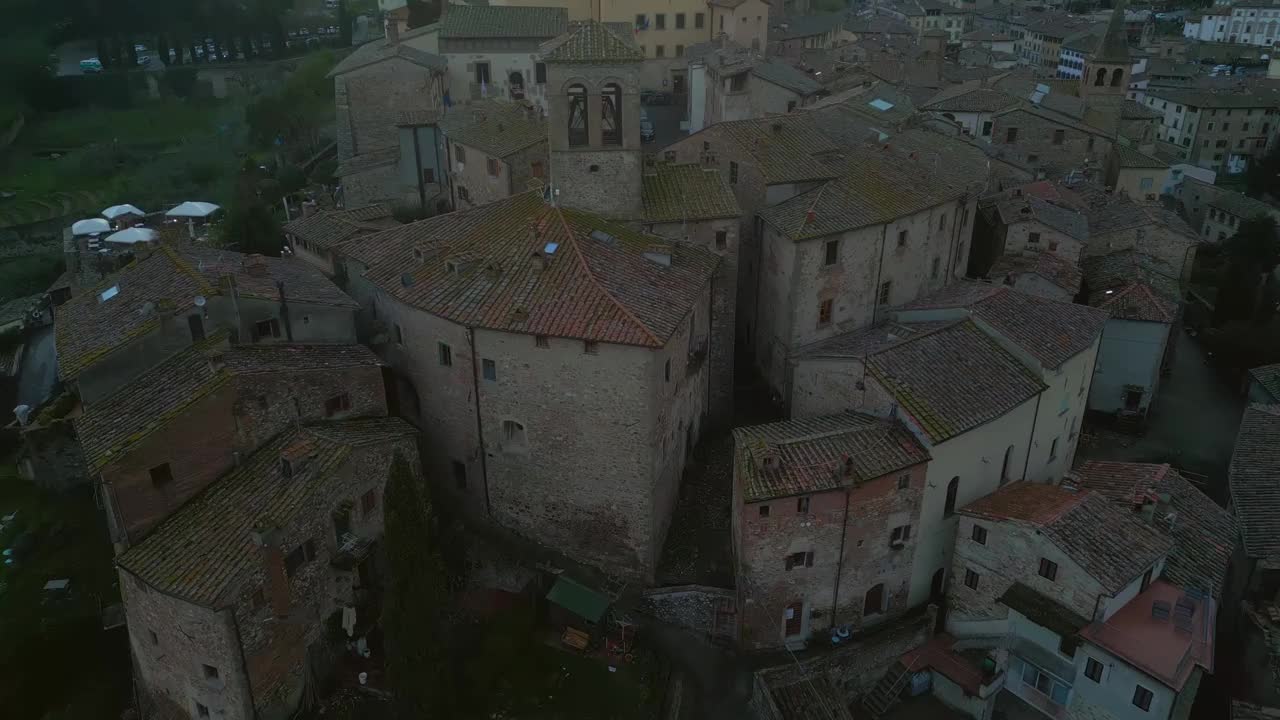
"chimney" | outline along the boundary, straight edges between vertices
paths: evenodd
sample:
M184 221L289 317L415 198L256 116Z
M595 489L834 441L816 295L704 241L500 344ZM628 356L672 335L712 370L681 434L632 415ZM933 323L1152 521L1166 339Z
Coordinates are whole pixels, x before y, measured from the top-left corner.
M385 24L386 42L390 45L395 45L399 43L399 21L389 13L386 18ZM447 0L442 0L442 2L447 2Z
M278 528L268 528L256 527L251 532L252 541L259 549L263 565L265 594L274 616L279 617L287 616L291 608L288 577L285 565L285 554L280 545L280 532Z
M301 210L303 219L309 217L316 213L318 209L318 203L314 200L307 200L302 203Z
M261 278L268 276L268 269L266 260L261 254L250 254L243 259L243 267L248 276Z
M805 225L812 224L816 219L816 213L814 209L811 208L806 211Z

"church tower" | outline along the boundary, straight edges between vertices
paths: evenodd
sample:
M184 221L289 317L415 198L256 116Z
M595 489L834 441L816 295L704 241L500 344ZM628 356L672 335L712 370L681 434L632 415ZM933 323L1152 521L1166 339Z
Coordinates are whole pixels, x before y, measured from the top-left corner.
M643 162L640 135L639 74L643 57L639 49L601 22L589 20L571 24L569 32L543 45L542 58L547 67L547 93L549 109L550 182L558 204L614 218L631 219L643 214L642 185Z
M1132 64L1125 26L1125 3L1119 0L1114 8L1104 35L1086 61L1079 96L1087 100L1093 100L1115 98L1122 99L1126 97Z

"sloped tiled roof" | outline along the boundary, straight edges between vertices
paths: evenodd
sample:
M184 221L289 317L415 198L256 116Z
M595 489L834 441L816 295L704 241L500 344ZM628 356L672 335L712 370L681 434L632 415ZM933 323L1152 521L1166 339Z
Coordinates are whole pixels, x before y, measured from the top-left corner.
M1167 169L1171 166L1165 162L1125 145L1115 144L1113 150L1117 156L1119 167L1126 168L1138 168Z
M955 323L957 320L903 323L890 320L810 344L799 349L797 355L813 358L862 358L910 340L920 335L934 331Z
M1050 252L1033 252L1016 255L1003 255L989 270L989 277L997 279L1009 276L1015 277L1024 274L1036 274L1074 296L1080 289L1083 276L1081 269L1076 265Z
M562 7L541 7L486 5L454 5L450 6L443 19L440 34L440 38L553 38L566 32L569 26L568 11Z
M1182 218L1172 211L1157 203L1139 202L1120 196L1110 196L1110 200L1104 206L1091 208L1085 211L1091 238L1097 238L1108 233L1140 227L1162 226L1184 236L1188 244L1199 243L1199 236Z
M1046 386L1020 362L970 322L965 320L881 351L867 358L869 373L881 384L934 443L939 443L1001 416L1044 390Z
M1280 399L1280 364L1272 364L1253 368L1249 371L1250 377L1256 382L1268 393L1274 398Z
M844 24L844 13L821 13L809 15L797 15L778 18L773 21L769 30L769 39L779 41L812 36L831 32L840 28Z
M776 58L768 58L756 64L751 70L752 74L766 81L797 93L802 96L808 96L818 93L822 88L821 84L804 72L791 65Z
M1158 259L1132 250L1126 250L1084 259L1085 278L1089 289L1089 304L1109 313L1111 317L1118 319L1166 323L1172 323L1179 313L1181 300L1181 285L1172 268Z
M364 172L381 166L390 165L398 162L400 155L400 150L398 146L379 148L360 153L340 162L335 171L335 175L340 178L353 174Z
M734 429L736 461L743 484L743 497L747 503L856 485L929 460L929 454L901 423L854 412L834 415L802 418L769 424ZM765 467L766 455L773 459L773 467Z
M742 214L735 196L725 180L716 169L705 169L697 163L681 164L660 163L651 171L647 171L643 177L644 219L649 222L668 222L738 217Z
M317 495L340 497L341 490L334 486L335 474L355 448L410 439L416 434L414 428L401 419L385 417L343 421L288 430L253 454L246 462L218 480L178 510L116 560L119 566L155 589L206 607L222 607L243 580L259 567L261 550L253 544L254 527L289 527ZM285 479L280 460L282 453L309 458L304 468Z
M989 88L978 87L961 90L945 90L922 106L921 110L940 112L995 112L1016 104L1019 100L999 91Z
M644 61L644 56L637 47L606 24L593 20L574 22L566 33L544 44L541 49L542 59L552 63L628 63Z
M1280 218L1280 208L1247 196L1241 193L1228 191L1219 193L1207 203L1211 207L1221 210L1242 219L1251 219L1255 217L1268 215Z
M399 58L432 70L443 72L448 63L443 56L430 53L402 43L391 43L382 37L362 45L336 65L327 75L332 78L392 58Z
M719 123L703 131L714 153L717 136L737 144L742 151L750 156L758 170L763 174L766 184L776 184L828 179L838 176L839 171L816 160L815 155L839 151L839 147L820 131L814 119L807 113L795 113L787 115Z
M1117 592L1143 573L1170 550L1172 542L1161 533L1096 493L1046 484L1018 481L1007 485L961 509L962 514L991 520L1020 522L1033 525L1102 585L1108 594Z
M1063 207L1036 197L1020 196L1001 199L996 206L1002 222L1008 225L1023 221L1034 221L1039 222L1074 239L1082 241L1088 239L1089 229L1086 217L1077 211Z
M1167 464L1090 461L1075 470L1082 488L1100 493L1122 510L1131 511L1145 502L1156 503L1160 493L1169 495L1169 507L1156 509L1151 521L1152 525L1173 539L1174 543L1163 574L1171 582L1185 589L1196 589L1221 598L1231 555L1239 539L1235 517L1217 504Z
M361 233L376 232L398 224L394 219L390 208L382 203L351 210L319 210L306 217L300 217L283 226L283 231L301 239L313 247L330 248L347 239Z
M441 128L450 141L463 144L495 157L502 158L541 142L546 142L548 137L546 119L518 104L499 101L485 101L472 104L448 114L441 124Z
M527 192L461 212L447 214L345 242L341 251L369 267L364 277L398 300L460 324L505 331L660 348L683 323L714 273L720 259L711 252L685 243L672 243L581 211L547 205L538 193ZM662 254L670 257L669 265L660 261Z
M1280 405L1252 404L1243 414L1229 469L1231 504L1238 520L1245 549L1248 556L1256 559L1280 559L1280 482Z

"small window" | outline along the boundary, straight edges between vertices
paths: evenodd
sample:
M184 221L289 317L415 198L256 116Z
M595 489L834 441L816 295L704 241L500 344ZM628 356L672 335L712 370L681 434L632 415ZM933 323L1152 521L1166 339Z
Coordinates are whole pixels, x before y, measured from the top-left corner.
M832 240L825 243L825 253L824 264L828 266L836 264L838 261L838 256L839 244L838 240Z
M193 314L187 317L191 336L193 342L202 342L206 337L202 317L198 314Z
M705 13L695 13L695 29L702 29L705 24Z
M1137 684L1132 700L1132 704L1144 711L1149 711L1153 697L1153 692Z
M464 147L460 144L454 144L455 151L456 161L461 164L466 164L466 155Z
M1053 137L1052 141L1054 145L1063 145L1065 138L1065 130L1059 129L1055 129L1053 133Z
M550 346L549 341L549 337L544 335L535 335L535 347L542 349L548 349Z
M208 707L202 704L197 702L196 705L196 716L199 718L206 718L210 717L210 712Z
M1049 459L1052 460L1056 459L1058 455L1059 438L1055 437L1052 441L1050 450Z
M969 588L976 590L979 584L979 575L970 569L966 569L964 579L964 585Z
M940 276L940 258L936 257L932 259L931 272L931 278L936 279Z
M897 242L897 246L901 248L906 246L908 237L908 234L906 230L900 230L898 233Z
M438 344L438 352L439 364L443 366L452 366L453 362L451 346L442 342Z
M646 27L646 14L637 14L635 18L635 23L636 27L641 28Z
M1085 665L1085 676L1096 683L1101 684L1103 671L1103 665L1092 657L1087 657Z
M376 510L378 501L377 491L373 488L362 494L361 501L361 512L363 516L368 517Z
M1039 575L1051 581L1055 581L1058 569L1057 563L1041 557L1039 565Z
M730 161L729 166L729 183L732 185L736 185L738 181L738 163L735 161Z
M1018 130L1017 128L1008 128L1006 134L1006 143L1012 143L1016 142Z
M910 539L911 525L903 525L892 529L889 543L891 547L897 547L906 543Z
M285 557L285 567L286 573L290 578L294 577L304 564L315 558L315 545L313 540L307 540L306 542L298 546Z
M253 335L254 340L267 337L276 338L280 337L280 329L278 320L273 318L256 322L254 326Z
M455 460L451 462L452 469L452 473L455 483L455 487L460 490L466 489L467 483L467 472L466 463Z
M501 172L501 164L499 160L492 158L487 158L487 168L489 177L495 178L500 176Z
M168 485L173 481L173 477L171 467L169 463L165 463L151 468L149 472L153 487L160 488Z
M547 67L545 63L536 63L535 68L535 82L538 84L545 84L547 81Z
M897 486L899 490L904 490L909 488L911 476L907 472L898 477Z
M958 476L954 476L948 484L944 509L944 517L949 517L954 514L957 500L959 482L960 480Z
M971 537L973 541L986 546L988 533L985 527L975 524L972 529Z
M488 359L482 359L482 369L484 380L496 381L496 364L494 360Z
M436 181L434 168L422 168L422 181L424 185L434 184Z
M797 514L808 514L810 507L810 498L806 496L797 497Z
M888 280L881 284L878 297L880 305L885 305L889 304L891 298L892 280Z
M1039 244L1042 235L1038 232L1030 232L1028 235L1028 244Z
M398 324L394 324L394 331L395 341L397 345L404 346L404 338L401 326Z
M511 420L504 420L502 425L503 431L503 435L506 445L516 447L523 447L526 443L525 427L521 423Z
M149 639L152 645L159 645L159 639L157 633L153 630L148 630Z
M535 160L530 162L530 174L532 178L542 179L545 178L545 165L543 161L539 160Z
M219 671L217 667L203 663L202 668L203 675L206 680L219 680Z
M715 247L720 250L723 250L727 248L727 230L717 230L715 236Z
M945 213L940 216L939 221L939 230L941 231L946 229L947 221L947 216Z
M655 16L655 27L660 30L665 29L665 13L656 13Z
M665 45L659 44L655 46L655 57L660 58L665 57Z
M833 299L825 299L820 302L818 325L820 326L824 326L831 323L833 311Z
M594 341L584 341L584 353L589 354L598 354L598 343Z
M768 517L770 510L770 506L766 504L767 505L760 505L759 508L758 513L760 517Z
M349 393L342 393L326 400L325 405L325 409L326 417L332 417L338 414L349 411L351 407L350 397Z
M675 25L676 29L684 29L686 24L686 13L675 13Z
M1038 162L1038 155L1034 154L1029 154L1027 157L1027 161L1030 163L1034 163Z
M785 562L785 567L788 571L795 567L812 567L814 553L810 551L808 552L798 552L788 555Z

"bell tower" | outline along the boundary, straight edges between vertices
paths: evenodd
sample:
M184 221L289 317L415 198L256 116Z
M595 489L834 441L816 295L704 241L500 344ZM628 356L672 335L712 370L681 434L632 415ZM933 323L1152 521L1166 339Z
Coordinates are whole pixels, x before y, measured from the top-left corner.
M547 66L547 92L549 111L550 183L558 204L625 220L642 215L642 191L643 162L640 135L639 73L643 57L638 48L599 21L590 20L573 23L567 33L543 45L542 58Z
M1125 26L1125 1L1116 2L1105 32L1095 49L1086 59L1079 95L1086 99L1116 98L1123 99L1127 94L1130 73L1132 65Z

